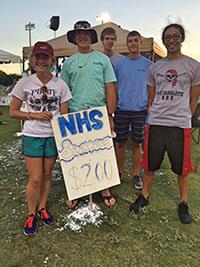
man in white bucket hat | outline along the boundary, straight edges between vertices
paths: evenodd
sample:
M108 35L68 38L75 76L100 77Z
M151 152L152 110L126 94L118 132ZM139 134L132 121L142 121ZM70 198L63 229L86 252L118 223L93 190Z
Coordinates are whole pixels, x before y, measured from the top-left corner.
M87 21L79 21L75 23L73 30L67 32L67 37L69 42L77 45L78 51L64 62L61 74L61 78L69 85L72 95L72 99L69 104L69 112L77 112L85 109L107 105L109 119L111 130L114 129L113 117L116 107L116 92L114 84L116 81L116 77L108 57L102 53L94 50L91 48L91 44L98 42L97 34L96 32ZM101 192L102 198L106 206L110 207L115 204L116 200L108 188ZM71 209L75 208L78 204L78 200L68 201L67 202L67 207Z

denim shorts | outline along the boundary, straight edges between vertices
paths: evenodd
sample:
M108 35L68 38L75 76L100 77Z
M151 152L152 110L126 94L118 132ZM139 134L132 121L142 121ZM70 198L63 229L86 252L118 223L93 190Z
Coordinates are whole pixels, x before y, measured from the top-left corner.
M22 153L24 156L31 157L57 157L58 154L54 137L49 137L45 138L25 136L23 134L22 139Z

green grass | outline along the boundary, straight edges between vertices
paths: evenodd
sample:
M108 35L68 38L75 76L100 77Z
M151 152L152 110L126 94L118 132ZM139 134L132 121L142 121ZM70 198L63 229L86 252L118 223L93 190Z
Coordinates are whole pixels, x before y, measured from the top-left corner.
M0 143L2 144L11 140L13 140L13 134L19 131L21 131L20 128L20 121L16 121L15 119L11 119L9 116L8 111L9 113L9 108L7 107L0 107L0 109L3 113L3 115L0 115Z
M100 201L99 203L104 214L102 218L103 222L98 228L93 225L87 225L81 233L73 232L69 229L58 231L64 224L64 217L70 212L65 208L66 192L62 179L58 179L61 175L58 163L54 171L53 184L48 203L49 208L56 218L56 225L48 227L40 223L38 233L35 237L29 238L25 237L22 232L23 223L26 215L25 186L27 182L27 173L20 152L20 140L13 135L14 131L19 131L19 122L9 119L6 108L0 119L9 123L0 125L0 194L0 266L5 267L60 266L68 266L72 267L101 266L109 267L116 266L164 266L199 266L200 236L200 210L199 205L200 193L199 172L191 174L190 201L190 207L193 217L193 223L189 225L183 225L179 222L177 214L178 190L175 176L169 168L167 157L162 166L162 172L157 173L151 196L151 201L146 213L139 220L128 216L128 209L131 202L136 196L136 192L132 186L132 168L130 160L131 153L130 144L127 154L124 179L121 185L114 188L113 190L117 198L117 203L113 209L106 208ZM192 157L195 161L200 153L200 145L193 144Z

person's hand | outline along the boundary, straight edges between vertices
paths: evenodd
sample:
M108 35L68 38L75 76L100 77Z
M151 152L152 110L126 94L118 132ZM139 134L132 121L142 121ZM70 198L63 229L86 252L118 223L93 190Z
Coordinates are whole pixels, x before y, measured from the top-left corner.
M41 112L41 119L44 120L51 120L53 116L51 112L47 111L43 111L45 112Z
M47 111L43 111L45 112L35 113L31 113L31 117L32 119L43 120L51 120L53 116L51 112Z
M148 105L146 110L147 114L150 113L151 109L151 107L152 106Z

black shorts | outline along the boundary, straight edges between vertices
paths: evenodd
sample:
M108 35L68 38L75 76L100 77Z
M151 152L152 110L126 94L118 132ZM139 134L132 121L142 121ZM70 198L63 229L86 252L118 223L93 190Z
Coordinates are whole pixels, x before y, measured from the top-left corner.
M144 141L144 133L146 117L147 113L146 110L142 111L124 111L117 108L115 115L114 121L115 127L115 131L117 135L115 139L116 142L125 142L128 138L130 134L134 143L139 144L143 143Z
M151 171L155 171L159 169L164 157L165 152L167 152L171 166L172 171L178 175L186 176L190 172L193 170L190 157L191 143L191 129L189 128L185 129L177 127L173 127L153 125L147 125L145 132L145 140L144 151L143 155L142 166L146 172Z

